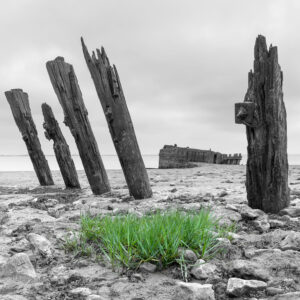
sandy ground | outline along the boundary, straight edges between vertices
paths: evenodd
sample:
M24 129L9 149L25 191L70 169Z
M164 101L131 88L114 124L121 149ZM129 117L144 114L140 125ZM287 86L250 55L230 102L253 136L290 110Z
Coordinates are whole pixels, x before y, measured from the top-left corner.
M36 179L32 172L0 172L0 299L8 300L41 299L216 299L290 299L300 299L300 166L290 166L291 207L279 215L268 215L248 208L245 191L245 166L232 166L203 164L196 168L190 169L148 170L153 192L152 199L136 200L129 197L122 171L108 171L113 192L100 196L92 195L83 172L78 172L83 190L69 191L64 189L62 180L58 172L53 173L57 186L45 188L38 187ZM62 246L65 236L69 236L78 229L80 214L88 211L94 214L105 214L131 212L143 213L158 209L179 208L189 210L196 210L208 206L225 223L236 222L238 229L232 241L226 240L224 244L228 251L226 255L215 258L208 264L213 265L213 272L206 270L191 271L189 278L194 285L182 285L180 278L180 270L176 267L152 273L143 272L127 273L114 272L108 265L98 263L94 260L77 257L63 251ZM230 292L229 278L238 278L246 280L236 291Z

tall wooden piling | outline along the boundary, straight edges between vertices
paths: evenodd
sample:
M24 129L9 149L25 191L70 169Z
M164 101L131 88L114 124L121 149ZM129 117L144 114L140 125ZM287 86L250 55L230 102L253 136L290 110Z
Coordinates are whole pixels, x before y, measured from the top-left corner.
M45 130L45 135L48 140L53 140L53 147L58 164L66 187L69 188L80 188L77 172L70 152L69 147L63 135L58 123L55 118L53 112L51 108L48 104L44 103L42 105L42 110L44 117L44 122L43 126Z
M266 212L277 213L283 208L289 205L288 168L287 149L287 131L286 112L284 103L282 90L283 76L278 60L277 47L270 46L268 51L265 37L261 36L257 37L254 50L254 70L249 72L248 79L248 89L243 103L237 103L235 107L236 123L241 123L246 125L246 129L248 144L248 155L246 181L247 194L249 206L253 208L259 208Z
M29 103L28 94L24 92L20 89L13 89L10 91L6 91L5 95L10 106L13 114L14 119L22 135L22 137L26 145L28 152L30 158L39 181L40 185L45 186L54 184L49 166L44 154L42 150L35 124L33 120Z
M56 94L63 109L65 117L64 123L68 126L75 140L89 183L94 194L102 194L110 191L110 187L108 179L97 145L88 117L88 113L85 106L80 88L72 65L65 62L63 57L57 57L55 60L47 62L46 66L52 84Z
M152 197L152 191L150 185L148 176L138 144L133 125L127 105L117 70L115 66L111 67L107 55L102 47L101 52L97 49L97 58L94 52L91 57L84 43L83 39L81 39L84 56L92 78L109 127L110 133L123 170L130 194L137 199L142 199Z

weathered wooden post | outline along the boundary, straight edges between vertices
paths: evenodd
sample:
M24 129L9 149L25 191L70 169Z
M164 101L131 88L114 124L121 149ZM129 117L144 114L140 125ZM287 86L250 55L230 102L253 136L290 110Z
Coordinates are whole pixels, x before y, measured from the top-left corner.
M65 184L67 188L81 188L79 183L76 169L70 152L69 147L63 135L58 123L55 118L51 108L48 104L44 103L42 105L42 110L44 117L44 122L43 126L45 130L45 135L48 140L53 140L53 147L58 164Z
M45 186L54 184L49 166L44 154L42 150L35 124L32 118L31 111L29 103L28 94L24 92L20 89L13 89L10 91L6 91L5 95L10 106L13 114L14 119L22 135L22 137L25 143L31 160L35 171L39 181L40 185Z
M270 46L268 51L265 37L259 35L256 40L254 51L254 70L249 72L248 79L248 89L243 103L235 103L235 109L236 123L241 123L246 125L246 129L248 144L248 155L246 181L247 194L249 207L261 209L266 212L277 213L283 208L289 205L288 168L287 149L287 133L286 112L283 97L282 87L283 77L278 59L277 47Z
M126 102L118 73L115 66L111 67L107 55L102 47L101 53L97 48L97 59L94 53L91 57L84 43L83 39L81 39L85 59L95 85L99 99L106 117L113 142L121 164L130 193L135 199L142 199L151 197L152 193L147 172L141 154L136 137L133 125Z
M88 113L85 106L80 88L72 65L65 62L63 57L57 57L55 60L47 62L46 66L52 84L56 94L63 109L65 117L64 123L68 126L75 140L89 183L94 194L102 194L110 191L110 187L108 179L97 145L88 117Z

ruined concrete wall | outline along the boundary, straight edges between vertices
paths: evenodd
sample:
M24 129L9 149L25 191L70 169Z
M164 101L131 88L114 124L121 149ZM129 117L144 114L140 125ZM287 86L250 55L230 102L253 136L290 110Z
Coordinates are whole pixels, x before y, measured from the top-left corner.
M159 157L159 167L160 169L171 168L188 168L196 166L196 165L191 163L190 160L192 157L192 153L187 151L183 148L176 147L170 146L164 146L164 148L160 150Z
M195 149L187 147L186 148L169 145L165 145L160 151L159 156L159 168L184 168L193 167L197 166L196 162L199 162L215 164L239 164L242 158L241 154L228 155L213 151L209 150L203 150Z

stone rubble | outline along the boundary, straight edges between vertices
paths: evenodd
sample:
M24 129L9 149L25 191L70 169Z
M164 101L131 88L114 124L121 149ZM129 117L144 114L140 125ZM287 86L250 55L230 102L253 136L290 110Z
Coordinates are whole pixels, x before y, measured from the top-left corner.
M154 193L153 198L136 201L129 196L120 172L112 172L110 175L116 183L113 192L102 197L92 195L86 184L81 192L65 190L59 187L26 189L0 187L0 299L6 300L61 299L80 299L97 300L118 299L122 300L153 299L179 300L184 299L212 299L221 300L236 297L240 299L268 299L273 300L300 299L300 218L297 213L300 203L298 198L292 199L290 207L281 211L280 215L266 214L259 210L253 210L246 205L244 181L244 166L229 167L205 165L195 169L180 170L176 173L165 170L148 170ZM138 270L131 271L115 269L105 260L99 261L92 257L81 257L65 251L63 245L66 239L78 238L79 221L82 213L89 212L95 215L99 213L104 215L130 212L140 216L150 211L173 208L198 210L202 207L209 207L222 224L231 226L234 221L236 230L232 229L228 236L216 239L219 249L224 249L212 260L198 256L190 249L179 249L178 256L184 255L188 282L183 282L180 266L171 266L164 271L152 263L143 263ZM291 177L299 176L300 170L291 169ZM300 194L300 179L298 189L296 184L292 193ZM176 191L169 190L172 185ZM224 190L227 194L220 197Z

